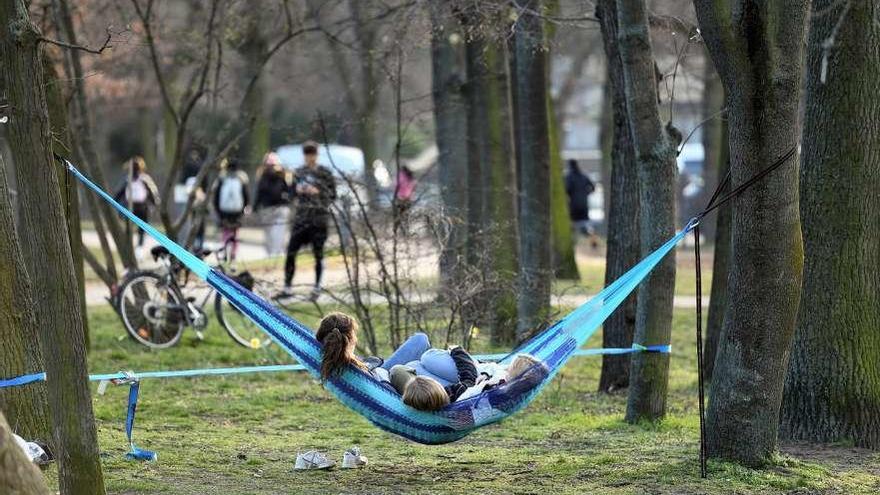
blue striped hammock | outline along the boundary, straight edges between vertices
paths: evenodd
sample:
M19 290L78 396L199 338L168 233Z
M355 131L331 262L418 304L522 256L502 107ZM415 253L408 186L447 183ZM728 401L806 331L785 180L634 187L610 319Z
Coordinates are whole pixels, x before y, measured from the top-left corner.
M528 353L541 360L545 366L534 366L519 378L470 398L455 402L438 411L426 412L413 409L403 403L400 396L382 385L367 372L351 367L338 377L325 382L325 386L344 404L382 429L422 444L444 444L460 439L482 426L497 422L515 413L529 404L565 364L662 259L694 226L688 226L591 299L502 359L502 363L509 362L518 353ZM219 271L214 269L125 208L73 166L68 160L63 160L70 172L163 246L192 272L207 282L253 321L315 377L319 376L322 348L310 329Z

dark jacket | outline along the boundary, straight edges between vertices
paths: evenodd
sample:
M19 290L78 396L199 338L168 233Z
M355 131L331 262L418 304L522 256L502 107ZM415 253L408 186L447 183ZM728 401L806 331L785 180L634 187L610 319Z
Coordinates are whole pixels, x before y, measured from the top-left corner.
M322 165L318 165L314 168L304 166L297 168L294 173L294 183L290 191L296 205L296 212L295 223L323 223L329 220L330 208L332 203L336 198L336 181L331 171ZM300 185L311 185L316 187L320 192L316 195L296 194L296 188Z
M589 220L589 212L588 197L595 189L595 184L584 174L578 169L570 169L565 178L565 186L569 201L569 207L570 219L573 221L580 221Z
M256 197L254 205L255 210L265 207L272 207L284 205L289 203L289 187L284 179L283 175L273 170L267 170L261 176L257 184Z
M459 381L448 385L444 387L446 392L449 397L450 402L454 402L470 387L475 386L478 375L474 359L465 350L460 347L456 347L450 350L450 354L454 361L458 372Z

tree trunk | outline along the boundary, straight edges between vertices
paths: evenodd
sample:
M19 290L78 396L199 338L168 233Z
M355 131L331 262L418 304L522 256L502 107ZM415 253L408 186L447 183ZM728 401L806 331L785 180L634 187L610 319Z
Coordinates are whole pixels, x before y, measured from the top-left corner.
M642 258L652 252L674 235L676 166L676 143L668 127L664 128L659 116L657 82L649 32L645 0L618 0L617 8L619 49L627 98L628 122L634 145L639 180L640 228L640 242ZM675 272L675 258L673 253L663 260L646 279L638 293L634 342L644 345L669 344L671 333ZM633 355L626 418L628 422L660 419L665 413L668 378L669 355L662 353L640 353Z
M640 255L639 222L639 186L632 139L627 118L627 102L623 72L618 46L617 33L617 16L615 0L601 0L597 5L596 13L600 20L607 63L607 80L605 86L608 117L611 121L607 132L610 143L610 165L605 188L610 194L606 211L607 239L605 285L612 283L638 262ZM603 324L603 347L628 347L632 344L635 327L637 291L635 290ZM604 355L602 362L602 369L599 382L599 391L606 392L629 387L630 355Z
M246 39L238 50L245 61L244 82L249 82L255 75L257 78L253 87L246 96L242 106L245 112L245 122L249 123L249 128L244 138L239 156L243 161L245 171L253 178L264 155L270 148L270 135L269 122L266 115L266 79L261 75L262 69L262 63L268 50L268 43L265 36L265 24L261 21L266 7L262 2L252 2L248 6Z
M508 80L508 66L504 48L493 43L489 45L486 54L486 62L489 68L486 90L487 117L486 138L489 148L489 166L488 223L492 229L491 283L498 289L493 301L492 342L498 345L509 345L516 342L517 299L515 287L519 272L517 196L517 181L516 168L512 151L512 143L510 95Z
M12 436L11 432L2 411L0 411L0 493L11 495L49 495L50 492L41 472L23 453Z
M603 199L603 220L607 231L609 222L611 199L611 189L615 136L615 132L618 128L616 121L616 112L613 108L612 97L613 90L608 74L610 69L606 66L606 80L603 86L603 93L599 139L602 156L600 181L602 185ZM608 7L601 7L597 4L596 14L599 15L602 8L608 13ZM611 1L610 8L615 10L615 5ZM625 124L625 107L622 116ZM606 52L606 64L609 57ZM603 44L606 37L603 33ZM614 20L616 26L616 14Z
M707 416L707 448L710 456L732 459L751 466L766 463L775 451L784 376L797 313L803 257L798 207L797 158L792 156L785 165L744 191L733 203L732 254L729 281L729 300L716 357ZM807 0L783 0L758 4L749 0L735 0L733 7L710 0L694 0L702 34L724 84L728 100L729 137L733 185L742 184L791 150L798 142L798 106L803 66L802 53L808 4Z
M5 378L43 372L43 365L30 282L25 268L15 224L15 216L6 178L6 167L0 154L0 240L0 259L5 260L0 266L0 376ZM49 416L45 383L39 382L27 386L0 388L0 408L8 417L16 433L30 439L37 439L51 443L52 439L48 420Z
M724 321L724 316L728 302L728 280L731 255L731 232L732 210L729 202L718 207L715 217L714 227L715 233L714 238L713 271L703 354L703 366L704 382L709 383L713 375L718 345ZM706 166L717 169L717 177L724 177L727 173L729 165L728 125L726 121L721 122L720 152L706 155L715 157L716 163L706 161ZM729 185L722 191L723 195L730 190Z
M364 181L367 191L370 205L377 206L378 194L378 184L375 176L373 163L378 157L376 134L377 118L379 99L379 87L373 51L376 43L376 31L374 26L367 20L364 12L369 3L362 0L349 0L349 6L354 22L354 29L357 37L359 49L358 58L360 65L360 104L358 108L357 125L358 143L364 155Z
M514 121L514 142L519 182L520 242L520 272L517 333L520 338L545 324L549 315L552 272L550 241L551 230L550 193L550 163L549 118L547 104L546 56L542 20L537 15L527 14L517 18L511 40L511 86ZM541 13L541 0L527 0L520 5L525 9Z
M705 60L704 75L703 112L702 142L704 147L703 176L704 185L702 193L701 207L708 202L718 183L723 177L727 170L726 161L728 154L726 136L723 128L726 124L725 116L721 112L725 104L724 87L708 55ZM714 240L715 236L715 225L717 221L717 216L710 215L701 221L700 230L706 239Z
M98 155L94 141L94 132L91 122L92 117L87 100L85 88L86 75L82 68L79 50L63 50L67 58L68 77L72 84L71 115L72 131L76 138L73 142L72 151L79 164L87 170L93 180L106 190L108 185ZM119 221L119 216L112 207L104 202L98 202L97 206L101 212L103 222L112 237L121 262L126 269L136 268L137 264L129 230ZM63 39L72 44L77 44L71 9L67 0L54 0L59 33L63 33ZM107 264L110 265L114 262L108 257Z
M49 403L52 414L61 491L65 494L104 494L104 489L88 383L83 328L76 278L71 262L71 249L53 161L39 47L39 34L28 18L27 10L22 0L2 0L0 4L0 25L9 35L0 39L0 57L6 65L4 73L11 108L9 130L24 227L21 232L27 270L33 283L34 293L40 295L35 301L36 322L40 332L40 343L46 366Z
M64 166L57 162L55 168L57 177L62 189L62 203L67 224L72 257L71 261L76 275L78 296L82 314L86 315L86 304L82 236L80 216L78 185L75 181L71 181ZM56 69L48 57L43 58L43 71L46 78L46 97L53 137L60 144L63 149L69 150L72 146L72 141L65 96L62 90L61 82ZM90 343L88 323L84 318L83 323L83 330L87 349Z
M438 150L438 173L442 200L449 227L449 234L442 247L439 270L443 286L448 290L454 290L460 277L460 272L465 261L465 250L467 235L466 217L468 208L467 183L467 119L463 90L464 80L459 45L455 40L460 38L459 26L449 11L441 5L435 2L429 5L432 23L431 53L432 57L432 91L434 107L435 133Z
M815 2L814 10L834 9L828 14L811 18L805 104L801 197L805 258L803 287L798 324L785 383L780 429L781 437L819 442L851 442L858 446L880 449L880 323L880 132L877 124L880 114L880 26L875 21L880 13L880 2L852 2L835 6L828 0ZM826 40L833 36L833 45L829 52L822 49Z
M571 84L564 84L560 91L561 101L557 103L547 91L548 119L550 147L550 204L552 224L551 229L552 264L555 278L563 280L581 280L576 260L575 251L576 244L571 223L563 175L564 165L562 157L563 137L562 126L564 119L565 107L573 90L568 87L573 86L582 70L588 56L582 54L574 59L569 80ZM559 0L547 0L545 9L548 15L557 15L559 11ZM551 22L545 22L546 38L552 41L555 36L555 25ZM547 57L547 84L551 84L553 57ZM556 104L562 104L559 109Z
M468 157L467 161L468 227L467 261L469 270L479 273L486 273L487 260L486 255L489 246L488 199L490 186L488 182L490 162L489 146L486 140L488 133L486 129L489 119L486 99L489 74L488 66L483 58L488 45L479 33L470 34L465 47L465 53L467 82L466 89L467 135L467 145ZM483 301L477 306L483 306Z
M580 280L580 275L576 261L575 252L575 241L568 208L567 194L564 185L561 135L559 126L554 118L548 119L550 150L550 205L552 225L551 230L552 264L555 278L565 280ZM547 112L551 117L555 115L552 98L548 96L547 102L548 108Z

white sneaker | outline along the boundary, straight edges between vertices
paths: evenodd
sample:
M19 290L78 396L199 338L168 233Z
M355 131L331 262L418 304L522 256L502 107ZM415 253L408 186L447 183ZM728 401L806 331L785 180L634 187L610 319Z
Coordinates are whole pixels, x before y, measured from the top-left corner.
M368 464L368 460L365 456L361 455L359 447L353 447L344 453L341 467L349 469L362 467Z
M316 451L306 451L308 452L298 454L295 463L294 470L307 470L328 469L335 465L335 462L326 458L326 456Z

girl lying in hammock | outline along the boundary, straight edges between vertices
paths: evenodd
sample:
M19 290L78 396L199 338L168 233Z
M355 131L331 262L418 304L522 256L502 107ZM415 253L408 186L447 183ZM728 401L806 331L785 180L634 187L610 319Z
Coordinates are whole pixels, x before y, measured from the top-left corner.
M540 362L531 356L523 354L516 357L509 367L492 363L478 363L465 351L458 346L450 350L432 349L426 334L416 333L408 339L386 360L377 366L371 366L355 355L358 325L354 318L343 313L332 313L321 320L316 338L322 345L321 376L323 380L340 375L349 364L370 372L375 378L391 387L403 396L403 402L416 409L430 411L439 409L460 398L470 397L490 388L515 378Z

